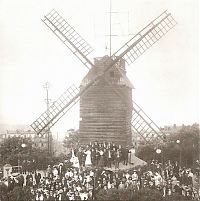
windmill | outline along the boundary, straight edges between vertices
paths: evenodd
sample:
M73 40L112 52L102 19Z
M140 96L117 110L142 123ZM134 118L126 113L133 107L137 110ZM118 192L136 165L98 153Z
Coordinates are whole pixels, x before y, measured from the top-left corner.
M70 86L44 113L31 124L37 135L47 128L50 128L58 122L68 111L72 107L80 100L80 121L79 130L81 143L86 143L92 140L111 141L122 144L131 144L132 130L138 134L146 143L151 144L160 141L165 141L166 136L154 122L150 118L132 99L132 90L133 86L126 75L125 63L130 65L144 53L148 49L171 29L177 24L169 11L165 11L147 25L117 51L110 56L106 55L102 57L94 58L94 64L87 56L94 50L57 11L53 9L42 20L44 23L61 41L89 70L88 74L84 77L79 88L74 85Z

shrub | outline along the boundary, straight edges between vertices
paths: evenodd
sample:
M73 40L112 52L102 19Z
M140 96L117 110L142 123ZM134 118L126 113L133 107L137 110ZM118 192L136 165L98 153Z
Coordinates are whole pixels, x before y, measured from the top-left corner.
M159 191L146 188L144 189L142 189L135 193L133 196L132 200L137 201L161 201L163 200L163 196L162 195Z
M30 188L28 187L16 187L8 194L9 198L9 201L29 201L33 200L33 196L30 191Z

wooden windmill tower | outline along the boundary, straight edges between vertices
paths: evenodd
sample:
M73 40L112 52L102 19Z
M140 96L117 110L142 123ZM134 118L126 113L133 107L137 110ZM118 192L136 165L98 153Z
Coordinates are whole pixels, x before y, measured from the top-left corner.
M106 72L102 78L90 87L84 94L80 96L80 117L81 119L79 128L80 136L80 140L83 142L88 142L88 138L92 141L108 141L123 144L131 143L132 141L131 121L132 113L132 90L133 86L126 75L125 66L125 61L122 59L113 67ZM87 83L91 82L95 76L103 71L106 67L104 64L105 61L111 59L107 55L100 58L95 58L94 63L94 68L92 68L84 78L81 83L81 89L87 86ZM118 94L118 93L122 94L123 92L124 96L122 99Z
M88 74L84 77L79 88L74 85L70 87L50 106L48 111L46 111L30 125L39 135L46 127L50 128L75 104L80 100L80 137L81 143L87 143L93 140L104 141L110 141L122 144L131 144L132 130L138 134L142 139L148 143L165 140L165 135L159 128L132 99L132 85L126 75L125 63L129 65L133 63L138 58L148 49L171 29L177 24L171 15L172 14L165 11L140 31L117 51L110 56L105 56L94 59L94 63L87 57L93 50L89 44L69 25L67 21L60 16L57 11L53 10L44 17L43 21L47 26L71 51L89 70Z

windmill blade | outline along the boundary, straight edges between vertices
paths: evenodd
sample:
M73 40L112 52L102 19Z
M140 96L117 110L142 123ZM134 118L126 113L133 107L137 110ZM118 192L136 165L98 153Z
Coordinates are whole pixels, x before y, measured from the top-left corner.
M49 109L44 112L38 119L31 124L31 126L37 134L41 133L46 127L51 128L67 111L74 105L79 101L79 89L74 85L72 85L55 101L53 103L49 108Z
M165 11L164 12L151 22L143 29L139 32L116 52L112 55L112 59L119 58L117 59L123 58L129 66L131 64L138 58L148 49L161 38L171 29L177 24L177 23L171 15L172 14Z
M140 136L141 136L143 140L149 144L154 144L160 142L158 141L164 142L166 141L166 137L165 133L161 131L161 130L150 118L133 100L133 107L132 120L131 122L133 130Z
M93 66L93 64L87 57L93 50L93 48L76 32L73 27L69 25L69 24L63 17L58 14L58 12L53 9L53 10L43 17L45 18L42 20L51 31L62 41L65 46L67 46L74 55L89 69Z

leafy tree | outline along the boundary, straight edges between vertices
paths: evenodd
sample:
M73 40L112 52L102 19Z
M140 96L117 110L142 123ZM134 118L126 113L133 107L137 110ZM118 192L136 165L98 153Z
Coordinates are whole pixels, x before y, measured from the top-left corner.
M199 126L198 124L194 124L191 126L184 126L178 131L170 134L167 138L167 143L163 144L160 145L161 150L163 155L164 161L169 160L173 161L173 162L177 161L179 162L181 158L181 161L182 165L191 167L198 158L199 150L200 136L199 138L200 132ZM148 145L144 145L139 147L138 152L138 157L142 158L143 160L147 161L158 158L158 156L156 156L156 147L154 147L150 148ZM178 145L177 140L181 141ZM159 159L161 163L161 155Z
M151 159L155 159L155 149L152 147L145 145L141 146L138 148L138 157L142 159L147 162L153 160Z
M67 148L73 148L77 147L77 146L79 143L79 130L78 130L71 129L67 131L68 135L68 136L65 137L63 141L63 146Z
M47 165L50 164L55 164L60 161L61 158L59 157L50 156L46 150L41 149L37 148L37 149L32 146L33 142L32 142L31 138L11 137L13 138L8 138L1 144L0 149L0 155L2 156L4 165L6 163L12 164L10 165L15 166L20 165L23 160L35 161L34 166L35 164L35 168L42 169L46 169ZM24 147L21 145L23 144L27 145Z
M1 144L0 149L0 155L1 155L4 162L5 163L9 163L12 165L17 165L19 160L24 157L30 154L32 149L32 143L30 138L26 138L26 139L19 137L11 137L13 138L8 138ZM26 147L23 147L22 144L26 144Z
M181 158L181 161L182 165L191 167L194 163L194 162L198 157L199 149L198 151L199 136L199 132L200 132L198 124L194 124L191 126L183 126L181 130L179 132L171 134L172 135L168 137L169 141L164 147L164 149L163 151L166 159L169 159L173 161L179 161ZM178 139L180 142L178 145L176 142Z

